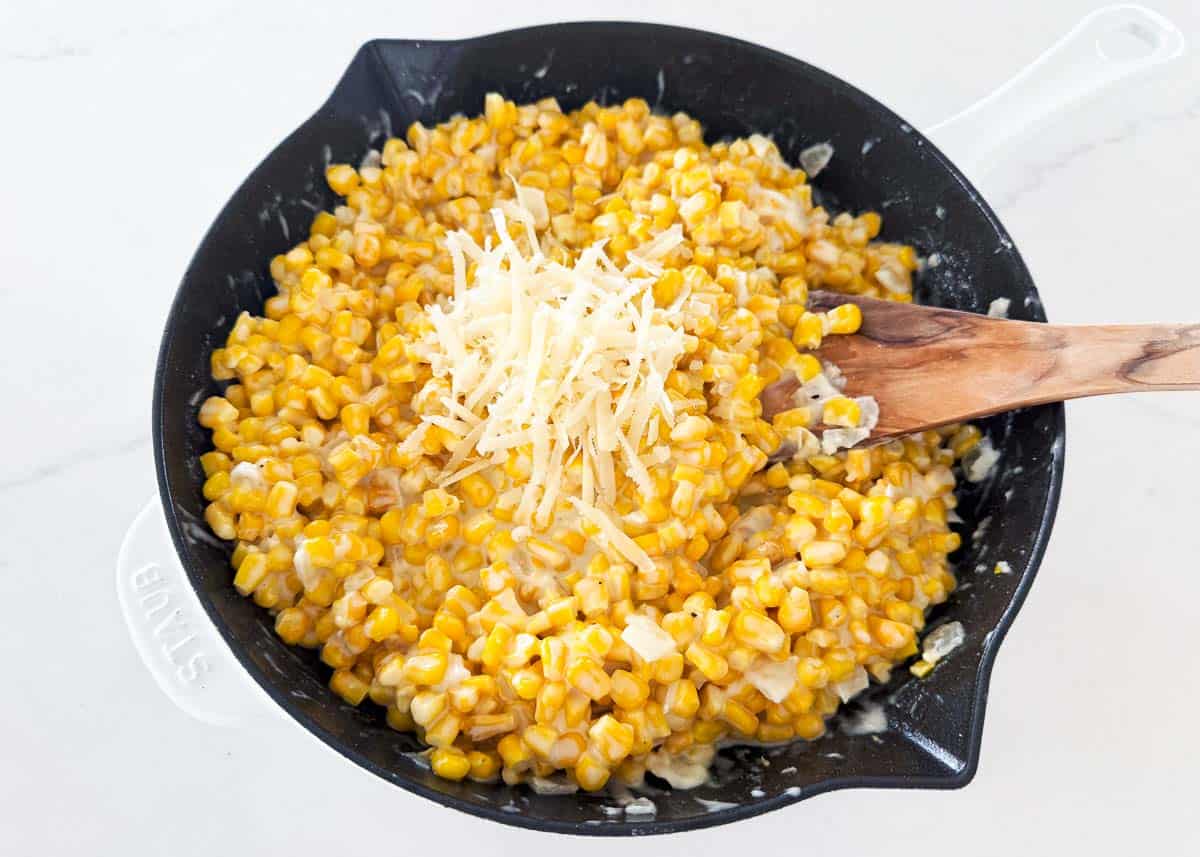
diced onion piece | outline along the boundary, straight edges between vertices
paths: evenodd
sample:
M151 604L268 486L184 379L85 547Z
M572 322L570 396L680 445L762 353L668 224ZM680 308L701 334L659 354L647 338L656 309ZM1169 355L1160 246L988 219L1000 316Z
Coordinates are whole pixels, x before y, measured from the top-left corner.
M782 661L773 661L762 659L751 668L744 673L746 680L772 702L781 703L791 692L797 680L797 659L792 657Z
M639 615L632 615L628 617L626 626L620 638L644 660L650 664L676 651L676 645L673 637L650 618Z

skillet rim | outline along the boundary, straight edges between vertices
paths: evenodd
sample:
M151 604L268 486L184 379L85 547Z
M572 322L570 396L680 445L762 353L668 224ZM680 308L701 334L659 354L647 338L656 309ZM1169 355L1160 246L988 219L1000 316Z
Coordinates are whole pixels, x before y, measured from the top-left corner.
M642 836L702 829L752 817L822 794L849 788L958 789L971 782L979 766L986 702L995 658L1040 569L1061 498L1065 452L1065 408L1061 402L1038 407L1051 414L1053 447L1045 502L1021 577L1003 613L984 641L974 679L968 748L961 770L941 776L890 774L831 777L791 794L785 792L680 820L667 819L607 824L590 824L529 817L434 790L402 773L378 765L297 711L283 690L277 689L233 641L230 629L196 581L193 569L196 565L174 503L163 443L165 424L163 402L168 363L186 287L194 277L201 252L267 162L321 116L338 97L348 76L363 60L375 65L396 95L397 87L380 52L387 48L468 48L493 40L519 36L533 41L568 30L580 31L621 29L629 36L670 33L700 40L715 40L763 58L795 67L799 73L818 80L891 125L904 128L914 144L928 150L942 169L965 191L1012 254L1016 267L1025 273L1036 297L1037 289L1020 253L988 203L951 161L913 126L877 100L842 79L804 61L768 47L710 31L649 22L588 20L562 22L517 28L458 39L373 39L361 45L327 99L264 157L236 189L206 231L188 265L168 311L156 364L151 415L155 465L159 494L173 545L195 594L235 659L259 686L288 716L333 750L382 779L436 803L482 818L529 830L589 836ZM1039 300L1033 312L1045 319Z

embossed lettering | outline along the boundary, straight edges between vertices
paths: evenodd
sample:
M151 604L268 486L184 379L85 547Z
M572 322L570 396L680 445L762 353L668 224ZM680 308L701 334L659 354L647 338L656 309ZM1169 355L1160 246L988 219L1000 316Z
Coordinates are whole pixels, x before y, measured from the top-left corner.
M135 589L141 590L150 586L163 580L160 568L156 565L151 564L133 573L131 577L131 581Z
M202 673L210 671L211 667L207 660L202 653L197 652L189 657L185 663L181 664L177 670L177 676L182 680L188 682L196 681Z
M189 634L172 645L166 645L162 648L166 654L173 659L173 653L196 638L193 634Z
M168 614L167 618L156 627L153 632L155 637L160 637L163 631L169 627L173 623L181 619L182 615L182 611L177 608Z
M151 619L158 612L166 608L170 602L169 593L164 589L160 589L142 596L140 603L144 610L146 619Z

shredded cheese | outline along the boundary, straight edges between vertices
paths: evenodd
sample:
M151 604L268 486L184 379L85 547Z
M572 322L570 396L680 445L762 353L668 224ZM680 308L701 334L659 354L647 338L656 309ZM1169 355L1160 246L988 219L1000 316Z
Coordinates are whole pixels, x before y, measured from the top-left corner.
M422 415L422 428L436 427L458 439L438 482L448 486L479 467L479 459L502 466L512 451L524 447L532 451L530 477L521 489L514 520L519 524L548 524L560 499L570 501L615 552L644 570L653 566L649 557L614 524L608 511L616 501L616 467L620 467L647 493L652 486L648 469L660 459L653 446L674 424L675 410L665 387L666 379L685 352L688 339L674 312L655 306L652 289L657 262L683 239L676 226L643 245L624 269L617 268L599 243L585 250L573 267L550 261L541 251L536 230L545 225L545 201L535 188L518 188L516 200L492 211L497 241L482 248L465 232L451 232L445 240L453 261L454 297L427 309L431 329L415 349L417 358L429 364L435 376L449 379L450 395L441 398L445 413ZM524 228L510 233L509 222Z

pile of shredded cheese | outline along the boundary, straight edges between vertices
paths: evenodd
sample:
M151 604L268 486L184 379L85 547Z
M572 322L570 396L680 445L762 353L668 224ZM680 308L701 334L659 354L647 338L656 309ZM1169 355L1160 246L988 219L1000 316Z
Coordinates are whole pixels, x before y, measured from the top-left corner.
M520 203L492 210L498 241L483 248L461 230L446 236L454 267L454 295L443 306L431 305L427 313L433 328L418 350L437 376L450 379L450 394L441 400L447 413L421 417L461 438L439 480L444 486L491 465L502 465L513 448L532 446L532 476L522 488L515 523L548 525L560 496L568 500L583 517L598 527L613 548L642 568L653 563L603 510L615 503L618 466L649 493L649 468L668 459L670 448L659 440L660 423L672 427L675 414L664 383L693 339L676 322L678 306L657 308L652 292L657 262L683 239L678 225L659 236L624 268L617 268L598 241L570 267L550 260L541 252L535 229L546 207L539 190L519 187ZM521 249L509 230L509 217L524 227L527 251ZM579 457L579 480L567 480L567 469ZM568 484L578 489L568 496Z

